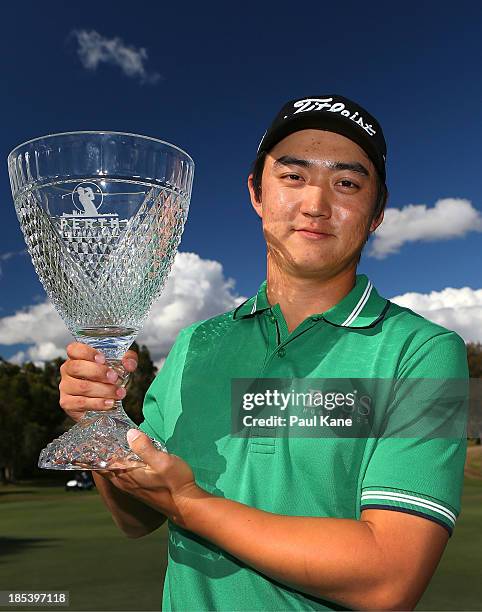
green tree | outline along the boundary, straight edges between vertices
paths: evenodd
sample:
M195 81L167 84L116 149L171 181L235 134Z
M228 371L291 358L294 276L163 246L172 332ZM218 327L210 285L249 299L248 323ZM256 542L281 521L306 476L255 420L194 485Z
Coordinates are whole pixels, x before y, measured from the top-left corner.
M481 423L480 423L482 408L482 381L475 380L471 384L471 393L470 416L471 430L475 429L480 431ZM469 371L471 379L478 379L482 378L482 343L467 343L467 354ZM481 445L481 437L472 438L476 444Z
M23 403L22 399L18 394L18 384L14 384L20 372L20 367L3 360L0 361L0 430L1 434L0 455L0 478L3 483L14 479L15 475L15 469L18 462L18 446L17 441L21 435L22 431L22 415ZM16 390L18 395L13 396Z
M57 359L46 362L42 368L30 363L25 363L20 366L11 363L0 358L0 482L13 481L20 478L31 477L44 473L37 466L39 454L47 444L71 427L75 423L59 408L59 394L60 370L63 360ZM152 361L149 351L145 345L140 347L135 342L132 347L138 354L138 367L132 375L128 387L128 394L124 404L127 413L138 425L142 420L142 407L145 394L156 374L157 370Z
M482 343L467 343L467 353L469 370L471 378L482 378Z
M142 413L142 408L145 395L150 385L156 376L157 370L153 362L147 347L143 345L139 348L138 344L134 342L130 348L138 353L138 366L135 372L131 376L127 388L128 392L123 404L127 413L137 425L143 420Z
M39 453L45 445L64 431L63 425L64 417L62 412L58 407L58 390L60 359L48 363L42 369L29 362L19 366L0 359L0 430L1 434L0 455L0 480L4 482L38 474L37 462Z

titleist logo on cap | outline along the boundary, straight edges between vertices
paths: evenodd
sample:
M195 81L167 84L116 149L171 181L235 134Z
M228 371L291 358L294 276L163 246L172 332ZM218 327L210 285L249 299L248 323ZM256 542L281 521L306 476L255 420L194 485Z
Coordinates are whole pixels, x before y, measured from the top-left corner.
M296 109L293 114L309 111L319 111L323 110L331 112L340 113L341 115L350 119L359 125L371 136L377 134L372 125L366 123L361 115L356 110L353 114L342 102L337 102L333 103L333 97L328 98L309 98L296 101L293 105ZM285 120L288 116L284 116Z

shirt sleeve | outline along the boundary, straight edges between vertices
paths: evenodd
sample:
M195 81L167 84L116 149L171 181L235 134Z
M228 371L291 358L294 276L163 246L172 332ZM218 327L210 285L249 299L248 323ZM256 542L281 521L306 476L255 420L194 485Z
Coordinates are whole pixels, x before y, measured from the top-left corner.
M191 332L195 324L181 330L169 352L161 369L150 386L146 394L143 405L143 415L144 419L139 426L139 429L151 437L159 441L169 449L167 441L168 434L165 430L165 407L180 401L180 391L185 357Z
M468 370L466 347L463 339L454 332L446 332L430 338L404 360L400 368L400 377L424 379L425 389L429 388L430 404L426 403L436 417L424 421L432 425L434 431L422 431L423 435L400 435L400 417L395 418L396 426L393 430L388 426L385 434L377 438L362 481L360 511L371 508L404 512L422 517L442 525L451 536L458 516L460 512L467 444ZM416 404L412 397L412 402L401 402L405 410ZM398 431L394 438L390 432ZM426 405L422 412L427 416ZM457 427L450 426L457 420ZM434 385L437 380L441 385Z

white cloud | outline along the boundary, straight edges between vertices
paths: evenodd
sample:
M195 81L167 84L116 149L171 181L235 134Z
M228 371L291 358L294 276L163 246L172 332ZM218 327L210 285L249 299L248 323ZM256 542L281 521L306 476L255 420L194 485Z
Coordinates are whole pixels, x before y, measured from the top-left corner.
M224 278L222 265L217 261L201 259L196 253L177 253L170 277L159 300L154 305L148 319L142 329L137 341L147 345L156 360L166 355L178 332L181 328L192 322L208 318L232 308L246 299L237 295L234 291L234 280Z
M77 52L83 66L89 70L96 70L100 63L105 63L118 66L127 77L140 78L142 83L146 83L155 84L162 76L156 72L148 72L145 66L148 56L146 49L125 44L122 39L117 37L111 38L104 37L95 30L75 30L71 33L76 37L78 45Z
M31 344L40 347L43 343L48 342L58 347L62 347L70 341L71 337L65 325L53 307L48 301L40 304L30 306L10 316L4 317L0 319L0 344L10 345L20 343Z
M11 259L16 256L23 255L24 255L28 252L25 249L20 251L15 251L5 252L0 254L0 278L2 275L3 271L2 267L2 263Z
M379 259L385 258L389 254L397 253L406 242L442 240L461 237L472 231L482 232L482 214L473 206L469 200L454 198L439 199L431 209L425 205L408 205L400 209L392 208L387 208L383 222L373 235L369 255Z
M165 357L164 357L154 362L155 367L160 371L162 368L166 359Z
M221 264L216 261L203 259L194 253L177 253L170 275L160 299L156 301L147 320L137 339L139 343L147 345L156 364L160 367L180 329L195 321L209 318L234 307L246 299L235 292L233 279L225 278ZM26 308L8 317L0 318L0 344L8 345L23 343L30 345L25 351L20 351L10 360L19 363L28 360L39 362L61 356L65 356L65 346L73 340L65 325L49 301Z
M45 342L41 342L31 347L26 351L19 351L9 359L12 363L21 364L26 361L31 361L35 364L41 366L46 361L59 357L66 358L66 354L65 350L56 346L53 342L47 341Z
M391 298L392 301L400 305L411 309L428 319L460 334L466 342L482 342L482 289L473 289L469 287L457 288L448 287L440 291L433 291L427 294L411 292Z

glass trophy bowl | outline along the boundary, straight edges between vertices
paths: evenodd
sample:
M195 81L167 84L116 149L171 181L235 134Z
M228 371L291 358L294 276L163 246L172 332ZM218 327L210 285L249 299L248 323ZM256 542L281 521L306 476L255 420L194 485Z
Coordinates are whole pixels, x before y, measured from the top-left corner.
M8 156L8 168L15 208L34 267L50 299L75 339L103 352L109 365L118 373L123 385L127 384L127 375L121 363L122 356L135 339L155 299L160 295L176 254L187 217L192 189L194 162L189 155L174 145L150 137L116 132L69 132L37 138L16 147ZM41 451L38 465L42 468L62 470L103 469L142 465L141 460L129 447L126 437L127 429L136 427L117 400L111 410L88 411L80 421ZM158 441L153 441L159 450L166 450Z

